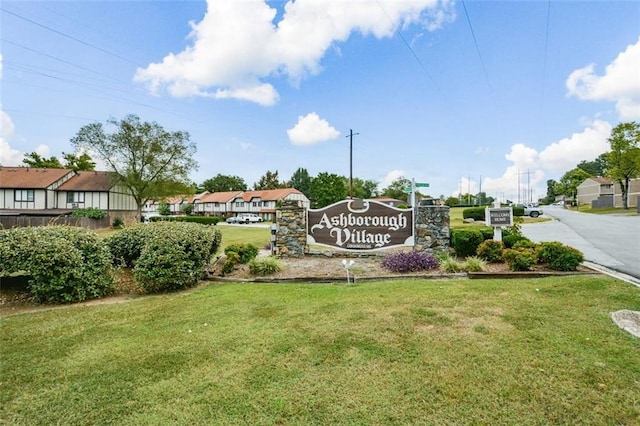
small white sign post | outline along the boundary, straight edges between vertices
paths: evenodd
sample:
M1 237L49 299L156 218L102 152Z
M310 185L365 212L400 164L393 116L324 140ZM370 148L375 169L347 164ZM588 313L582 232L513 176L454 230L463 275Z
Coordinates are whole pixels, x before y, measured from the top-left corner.
M485 208L485 220L487 225L494 227L494 241L502 241L502 226L513 226L513 212L512 208L501 208L498 199L494 203L494 208Z

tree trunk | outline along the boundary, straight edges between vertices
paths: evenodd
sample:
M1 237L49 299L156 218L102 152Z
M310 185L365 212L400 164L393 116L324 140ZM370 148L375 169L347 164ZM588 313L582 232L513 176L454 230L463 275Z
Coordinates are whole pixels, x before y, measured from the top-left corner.
M622 207L625 210L629 209L628 208L628 191L629 187L630 179L627 178L623 180L618 181L621 187Z

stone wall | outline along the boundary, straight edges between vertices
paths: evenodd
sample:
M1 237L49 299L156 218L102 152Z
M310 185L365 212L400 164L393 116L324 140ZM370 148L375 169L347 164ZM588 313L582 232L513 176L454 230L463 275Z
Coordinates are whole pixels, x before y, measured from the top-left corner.
M307 218L306 209L302 207L295 201L286 201L276 210L276 221L277 227L274 254L281 257L301 257L310 253L307 245L306 222ZM414 249L433 254L440 252L448 251L450 244L450 212L448 206L418 206L415 211ZM345 254L351 252L338 251Z
M276 210L276 220L277 226L274 253L276 256L289 257L302 257L308 251L306 229L306 209L299 205L298 201L283 201L281 207Z
M416 216L415 223L416 223L414 247L416 251L421 251L433 254L448 251L450 244L450 208L447 206L418 206L415 212Z

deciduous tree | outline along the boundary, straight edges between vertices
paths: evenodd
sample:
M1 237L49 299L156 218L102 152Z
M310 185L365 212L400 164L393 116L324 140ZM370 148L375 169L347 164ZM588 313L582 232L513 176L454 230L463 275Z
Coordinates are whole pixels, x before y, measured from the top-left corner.
M326 172L321 172L312 180L311 187L311 195L310 199L312 208L321 208L337 202L346 199L348 195L348 188L343 177L336 174L330 174Z
M270 190L282 188L286 187L286 184L284 182L280 182L277 169L275 172L267 171L265 175L262 176L258 182L254 183L254 190Z
M65 163L63 168L70 169L77 171L91 171L95 170L96 164L92 159L87 153L78 154L69 154L63 152L63 156Z
M295 188L304 194L307 198L311 199L311 186L312 178L308 173L307 169L303 168L298 168L293 174L289 183L291 187Z
M559 192L575 201L577 194L577 187L586 179L590 177L589 173L577 167L565 173L561 178L558 186Z
M214 177L206 180L205 180L201 186L201 190L213 193L214 192L241 191L247 191L247 185L242 177L226 175L219 174Z
M118 182L130 190L136 202L139 216L145 202L151 199L160 199L173 195L189 193L192 189L188 174L198 166L193 158L196 149L195 144L191 142L189 133L181 131L167 131L155 122L142 122L138 116L131 114L121 120L109 119L106 123L112 128L112 132L106 132L102 123L95 123L83 126L71 140L74 147L87 149L99 156L111 170Z
M623 209L628 209L628 198L629 184L631 179L640 176L640 124L635 122L619 123L612 131L611 135L608 140L610 144L611 150L606 156L607 162L607 176L615 180L621 186Z
M35 152L32 152L25 155L22 161L27 166L35 168L55 168L59 169L64 168L60 161L54 155L49 158L44 157Z

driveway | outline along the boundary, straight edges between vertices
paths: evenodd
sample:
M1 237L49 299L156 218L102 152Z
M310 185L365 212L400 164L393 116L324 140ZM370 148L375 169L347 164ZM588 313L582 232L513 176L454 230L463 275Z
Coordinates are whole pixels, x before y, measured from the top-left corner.
M584 253L586 260L640 279L640 216L635 215L601 215L581 213L567 210L559 206L545 206L544 215L552 218L552 222L545 222L523 225L522 230L524 235L536 242L545 241L558 241L578 249Z

